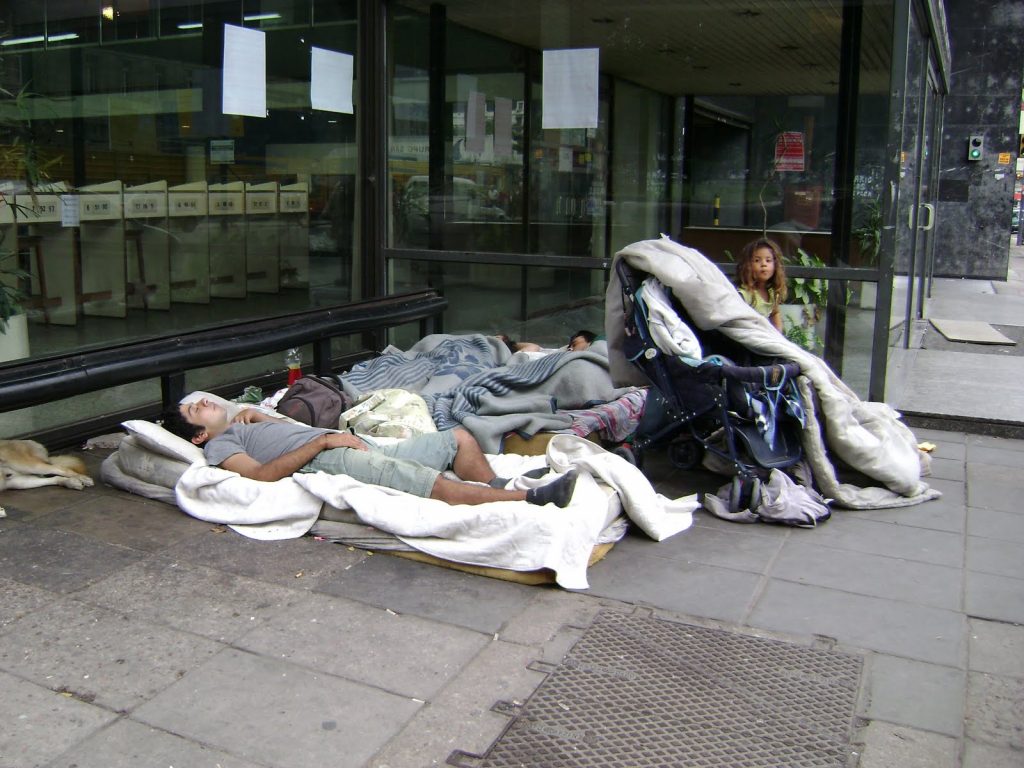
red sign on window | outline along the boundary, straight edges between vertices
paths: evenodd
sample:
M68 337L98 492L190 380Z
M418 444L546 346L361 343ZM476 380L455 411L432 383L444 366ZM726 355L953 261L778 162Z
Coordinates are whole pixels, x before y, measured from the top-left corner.
M802 132L782 132L777 137L775 149L775 170L781 172L803 172L805 168L804 136Z

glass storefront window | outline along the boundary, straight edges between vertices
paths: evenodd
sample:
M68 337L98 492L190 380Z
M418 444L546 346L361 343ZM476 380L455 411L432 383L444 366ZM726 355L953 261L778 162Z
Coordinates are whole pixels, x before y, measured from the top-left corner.
M310 108L311 48L356 53L356 3L318 0L246 0L242 2L140 3L125 9L114 4L20 3L11 5L0 53L2 84L11 94L26 89L23 100L2 99L2 147L24 146L42 178L29 190L24 161L5 151L0 187L16 218L4 243L31 277L23 282L32 357L343 303L359 298L356 227L356 116ZM225 24L262 31L266 38L266 116L244 117L222 113L222 56Z

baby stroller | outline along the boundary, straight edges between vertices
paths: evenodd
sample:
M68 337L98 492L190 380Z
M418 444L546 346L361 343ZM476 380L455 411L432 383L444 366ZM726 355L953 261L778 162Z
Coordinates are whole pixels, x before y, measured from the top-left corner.
M747 508L757 483L773 469L786 468L801 460L800 430L803 414L795 379L800 372L798 364L758 359L738 343L718 331L703 331L696 339L696 326L675 299L670 296L671 308L701 346L697 357L664 353L651 334L649 301L654 299L647 274L633 268L623 259L618 259L615 266L622 290L625 356L640 369L652 385L643 414L631 444L638 466L646 449L667 447L669 458L679 468L692 469L701 463L707 451L725 461L735 477L728 506L733 510Z

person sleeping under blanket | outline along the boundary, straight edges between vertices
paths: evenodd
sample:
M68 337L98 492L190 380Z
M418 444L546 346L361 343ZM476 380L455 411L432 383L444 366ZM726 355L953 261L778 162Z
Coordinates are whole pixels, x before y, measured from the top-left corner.
M563 508L570 503L577 475L573 470L546 485L528 490L506 490L507 479L496 477L478 443L470 433L460 428L421 435L394 444L378 445L371 438L293 423L250 408L242 409L232 420L223 406L205 397L167 409L162 416L163 428L203 448L208 463L253 480L275 481L299 472L321 472L346 475L356 480L454 504L478 504L499 501L524 501L537 505L552 503ZM442 477L441 471L452 469L462 483Z

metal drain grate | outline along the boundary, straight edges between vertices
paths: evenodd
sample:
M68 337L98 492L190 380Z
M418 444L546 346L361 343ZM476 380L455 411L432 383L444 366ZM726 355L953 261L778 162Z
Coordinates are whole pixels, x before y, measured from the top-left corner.
M637 766L690 766L714 768L845 766L850 752L849 744L862 664L857 656L645 617L602 611L562 662L554 668L483 757L454 752L448 763L489 768Z

